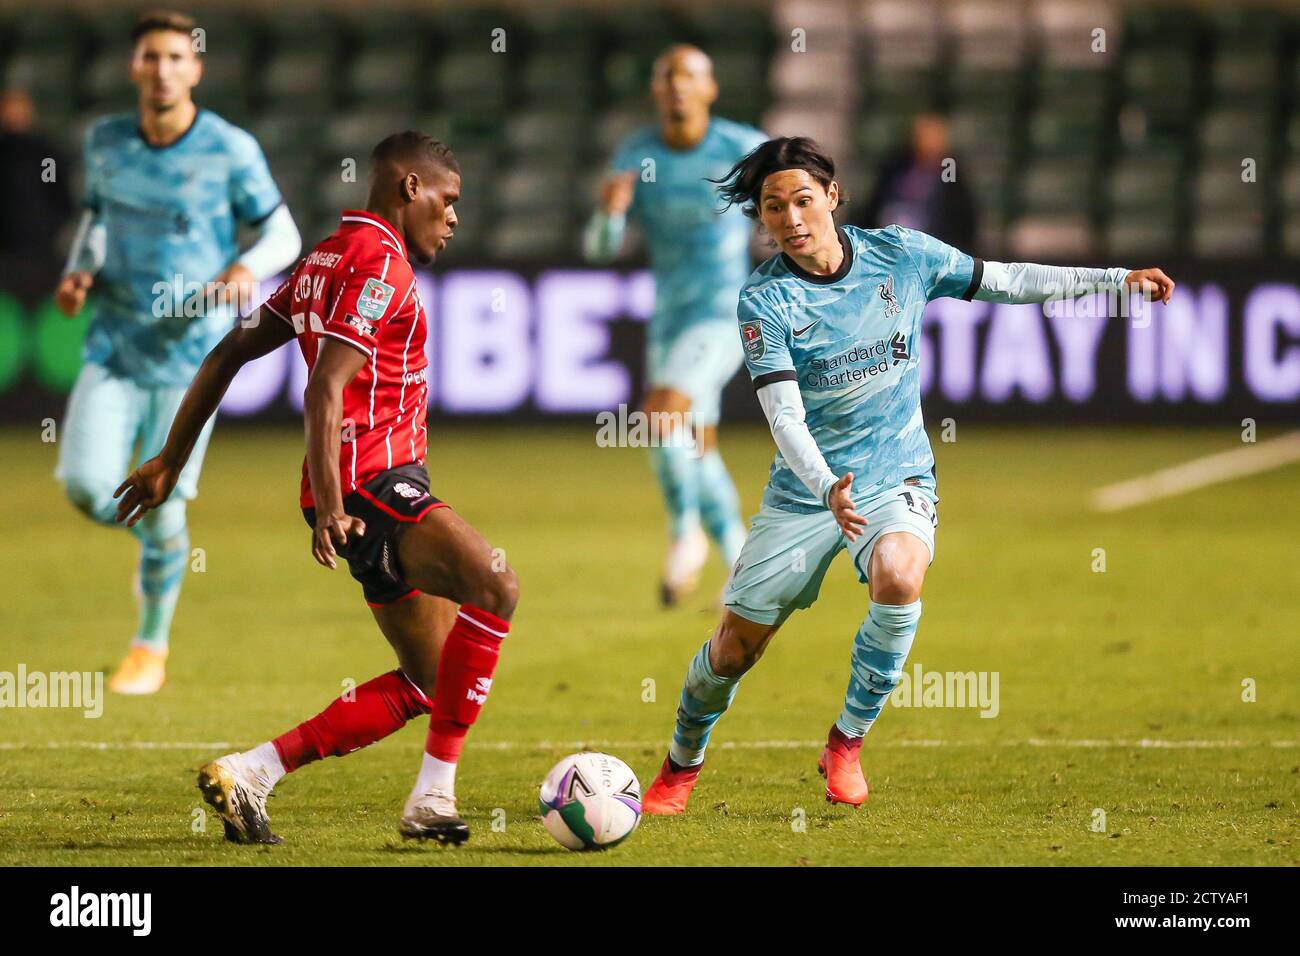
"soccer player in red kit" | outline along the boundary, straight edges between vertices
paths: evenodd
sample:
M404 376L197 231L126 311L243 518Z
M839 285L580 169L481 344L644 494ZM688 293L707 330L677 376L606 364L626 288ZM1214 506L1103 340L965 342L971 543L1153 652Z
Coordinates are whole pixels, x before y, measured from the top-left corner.
M315 717L251 750L219 758L200 769L199 788L224 821L226 837L234 842L277 843L266 814L266 799L278 779L321 757L345 755L389 735L420 714L431 715L423 763L399 825L403 836L456 844L468 839L469 829L456 812L453 778L463 742L488 695L502 640L508 634L519 588L513 570L498 562L486 540L456 512L431 495L425 463L427 448L426 318L408 256L430 262L454 232L461 175L449 148L418 131L393 134L374 147L367 209L344 212L339 228L307 255L254 317L232 330L206 358L176 414L163 450L122 482L117 519L133 523L167 499L202 429L240 368L296 337L310 371L305 394L306 453L300 494L316 561L332 570L341 556L362 588L379 628L395 650L399 668L364 683Z

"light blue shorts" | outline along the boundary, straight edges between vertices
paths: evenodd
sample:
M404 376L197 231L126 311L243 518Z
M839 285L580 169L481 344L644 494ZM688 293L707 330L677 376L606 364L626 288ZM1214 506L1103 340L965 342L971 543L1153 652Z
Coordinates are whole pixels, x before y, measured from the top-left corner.
M742 365L743 353L736 321L711 321L689 327L673 338L662 341L651 339L647 349L647 369L648 383L651 388L670 388L689 396L692 402L691 411L696 425L711 426L719 423L721 392Z
M921 486L901 485L857 503L857 511L868 521L865 533L852 542L847 541L829 509L807 514L785 511L765 505L752 522L748 536L724 592L723 603L737 615L761 624L776 624L785 620L793 611L811 606L816 600L827 569L841 550L848 550L860 582L867 583L870 556L875 543L883 534L902 531L915 535L927 545L932 562L935 552L935 532L938 522L936 495Z
M68 485L69 492L84 500L99 521L110 521L115 505L112 494L131 471L133 459L137 463L159 454L187 387L144 387L125 377L116 376L96 363L85 363L76 379L58 437L59 455L56 477ZM179 478L173 496L186 500L196 498L199 473L216 416L206 423Z

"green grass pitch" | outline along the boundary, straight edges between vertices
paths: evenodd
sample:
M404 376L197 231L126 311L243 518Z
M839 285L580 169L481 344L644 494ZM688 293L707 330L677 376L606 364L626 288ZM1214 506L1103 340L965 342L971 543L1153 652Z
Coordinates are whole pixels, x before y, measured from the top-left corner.
M629 864L1284 864L1300 863L1297 804L1300 787L1300 564L1295 559L1300 507L1294 466L1105 517L1086 510L1089 489L1240 444L1234 430L960 429L956 443L938 443L941 526L910 669L998 672L1001 709L989 720L973 709L887 708L862 751L873 797L859 810L825 804L815 746L839 710L852 636L868 604L842 556L831 569L819 603L786 624L714 733L714 747L686 817L647 819L627 843L606 854L570 854L551 841L536 816L536 787L555 760L581 746L618 754L648 783L663 755L686 661L712 630L725 569L714 559L700 596L670 613L653 603L664 538L663 519L644 450L596 448L593 428L432 428L432 487L488 535L519 571L523 597L488 706L466 749L457 790L474 836L459 850L403 844L395 824L421 755L423 720L365 751L309 767L282 782L269 807L283 847L228 846L214 817L200 833L195 771L221 741L246 748L316 713L351 679L360 682L394 665L352 579L314 565L295 498L302 440L297 430L245 430L219 426L191 518L193 546L204 550L205 571L188 575L176 620L168 686L152 699L109 698L99 720L66 710L0 710L0 864L113 865L190 864L608 865ZM52 479L56 451L34 427L0 433L6 474L0 576L5 588L0 670L92 670L113 665L134 628L134 540L77 516ZM773 447L761 428L733 428L722 443L749 514L756 509ZM1105 548L1105 573L1093 571L1095 548Z

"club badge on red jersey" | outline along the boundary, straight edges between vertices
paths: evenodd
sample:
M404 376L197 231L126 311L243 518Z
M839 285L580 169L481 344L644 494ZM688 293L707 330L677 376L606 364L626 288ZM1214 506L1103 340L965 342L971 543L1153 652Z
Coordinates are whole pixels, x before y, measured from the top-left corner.
M378 320L382 317L390 302L394 292L394 287L374 278L369 278L357 300L357 309L361 316L367 319Z
M392 486L395 493L407 499L416 499L424 497L429 493L406 482L398 482Z

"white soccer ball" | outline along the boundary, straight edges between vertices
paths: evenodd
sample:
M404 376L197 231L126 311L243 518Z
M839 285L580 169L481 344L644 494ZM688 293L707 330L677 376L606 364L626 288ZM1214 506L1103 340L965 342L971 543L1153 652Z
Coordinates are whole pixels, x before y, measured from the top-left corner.
M541 786L539 804L545 827L558 843L572 850L598 850L613 847L628 837L637 827L641 814L641 797L639 781L631 769L621 760L604 753L579 753L563 758L548 774Z

